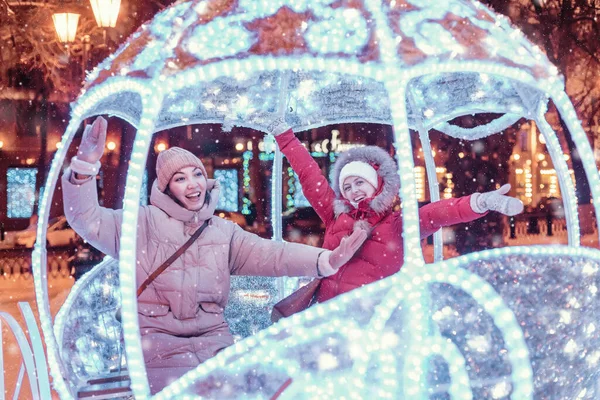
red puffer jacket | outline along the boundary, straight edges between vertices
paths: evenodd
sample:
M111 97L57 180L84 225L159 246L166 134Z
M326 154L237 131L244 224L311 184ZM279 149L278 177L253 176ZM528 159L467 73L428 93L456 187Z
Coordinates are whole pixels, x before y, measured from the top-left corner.
M399 271L403 262L402 217L400 212L392 212L393 203L399 191L400 183L395 162L389 154L379 147L373 146L355 148L341 154L335 164L331 175L332 187L328 183L319 166L290 129L281 135L276 136L277 143L298 176L305 196L326 226L323 248L332 250L338 246L342 238L348 235L358 226L370 231L369 237L355 256L334 275L322 279L317 298L319 302L324 302L340 294L389 276ZM377 172L381 185L373 199L362 201L357 210L342 197L337 183L342 169L346 164L353 161L362 161L378 166ZM484 215L476 213L470 208L470 195L456 199L443 200L426 205L419 210L421 238L425 238L442 227L474 220Z

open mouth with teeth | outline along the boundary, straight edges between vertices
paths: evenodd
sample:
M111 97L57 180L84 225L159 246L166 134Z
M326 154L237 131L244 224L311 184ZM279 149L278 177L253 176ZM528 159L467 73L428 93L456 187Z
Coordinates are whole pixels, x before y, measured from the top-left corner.
M191 200L194 201L199 200L201 195L201 192L194 192L196 193L192 193L185 196L186 198Z
M354 196L353 202L357 203L363 200L364 198L365 200L365 196L364 195L360 195L355 197Z

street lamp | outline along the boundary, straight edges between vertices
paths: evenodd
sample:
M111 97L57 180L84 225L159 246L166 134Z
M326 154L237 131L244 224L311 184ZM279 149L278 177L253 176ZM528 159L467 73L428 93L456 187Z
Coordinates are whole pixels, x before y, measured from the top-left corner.
M80 15L76 13L56 13L52 16L56 32L60 41L63 43L72 43L75 39L78 23Z
M90 0L92 8L98 27L106 29L115 27L120 9L121 0ZM53 19L55 28L61 42L64 43L70 43L74 41L76 35L77 27L80 15L76 13L57 13L53 14Z
M92 8L98 27L105 28L114 28L117 20L120 9L121 0L90 0Z
M92 8L98 27L103 28L104 47L106 47L106 29L115 27L120 9L121 0L90 0ZM61 42L65 44L69 44L75 41L77 27L80 15L76 13L63 12L53 14L53 19L56 32ZM89 61L89 52L91 48L91 36L87 34L82 36L81 40L82 58L82 76L85 77Z

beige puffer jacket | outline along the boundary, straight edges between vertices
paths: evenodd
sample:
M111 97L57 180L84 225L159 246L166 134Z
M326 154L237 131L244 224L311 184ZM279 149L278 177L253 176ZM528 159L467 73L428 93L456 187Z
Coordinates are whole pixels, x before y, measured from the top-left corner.
M143 292L138 301L139 320L146 364L153 394L172 380L214 355L220 350L234 342L222 313L227 303L230 289L230 275L279 276L317 276L317 259L323 249L291 243L281 243L263 239L242 229L238 225L213 215L219 193L218 186L211 191L209 207L196 212L189 211L179 205L167 195L159 191L155 182L152 188L150 205L140 207L138 223L137 246L138 265L137 270L137 285L141 285L148 275L181 247L206 219L210 218L208 226L190 248L165 271ZM122 210L107 209L99 205L95 180L90 178L82 181L75 180L68 168L62 178L62 183L65 213L68 221L78 234L99 250L114 258L118 258L122 216Z

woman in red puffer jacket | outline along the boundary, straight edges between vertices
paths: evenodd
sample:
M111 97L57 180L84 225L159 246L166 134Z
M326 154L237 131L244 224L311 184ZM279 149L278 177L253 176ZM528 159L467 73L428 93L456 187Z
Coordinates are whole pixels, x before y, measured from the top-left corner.
M298 176L305 196L326 226L323 248L332 249L339 245L341 239L357 228L363 228L370 233L362 247L349 262L342 266L336 274L322 279L317 294L317 302L324 302L338 295L389 276L399 271L403 262L402 217L400 211L394 212L392 207L401 186L395 162L389 154L379 147L371 146L355 148L340 154L331 174L331 187L320 168L291 130L281 123L275 123L272 131L281 150ZM471 221L481 217L491 210L499 211L507 215L514 215L522 211L524 205L517 199L505 195L511 186L505 185L496 191L434 202L419 208L421 238L426 238L442 227Z

